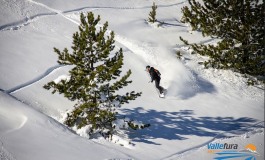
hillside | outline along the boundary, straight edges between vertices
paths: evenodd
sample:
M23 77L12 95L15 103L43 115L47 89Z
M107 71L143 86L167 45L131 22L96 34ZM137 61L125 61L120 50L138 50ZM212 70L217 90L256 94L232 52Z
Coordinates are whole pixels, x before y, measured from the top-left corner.
M160 27L146 23L153 1L147 0L103 0L99 1L93 0L52 0L5 0L0 2L1 17L0 22L0 81L0 159L36 160L45 159L139 159L181 159L185 160L204 159L213 159L216 155L208 153L207 144L212 143L229 143L238 144L239 149L245 149L246 145L252 143L257 147L256 159L264 160L264 88L260 86L246 86L246 80L240 74L230 71L211 69L205 69L197 63L206 58L190 54L191 50L179 40L179 36L184 37L191 42L206 43L216 43L215 39L204 37L198 32L193 32L187 24L180 23L181 13L181 8L189 3L184 0L155 1L158 6L157 13L157 19L163 23ZM74 104L58 94L53 95L42 87L43 85L62 76L66 75L71 66L61 66L57 64L57 56L53 51L53 47L61 49L70 48L72 41L72 35L78 28L80 12L90 12L101 16L101 23L109 21L109 29L115 32L116 48L123 48L125 58L123 71L132 70L132 84L124 89L144 92L142 96L131 103L122 106L118 113L145 123L150 123L152 127L137 131L129 131L127 135L120 135L115 143L100 138L96 139L88 139L77 134L69 129L61 123L64 115ZM162 74L161 85L167 89L166 99L159 98L154 83L147 83L151 80L145 70L146 65L155 66ZM181 60L175 54L178 49L184 54Z

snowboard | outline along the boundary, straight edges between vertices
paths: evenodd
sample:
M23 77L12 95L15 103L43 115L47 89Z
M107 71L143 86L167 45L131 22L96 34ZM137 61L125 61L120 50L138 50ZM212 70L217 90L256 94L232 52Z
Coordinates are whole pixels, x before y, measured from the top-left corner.
M157 89L160 99L161 98L165 98L165 97L167 90L163 88L163 93L161 95Z
M161 98L165 98L165 94L164 93L160 93L162 94L159 94L160 99Z

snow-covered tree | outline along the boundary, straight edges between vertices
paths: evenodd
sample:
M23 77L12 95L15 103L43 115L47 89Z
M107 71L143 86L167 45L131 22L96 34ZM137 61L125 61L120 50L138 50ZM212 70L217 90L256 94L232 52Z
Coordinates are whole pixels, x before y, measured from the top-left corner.
M142 94L133 92L135 91L128 92L124 95L117 94L117 91L131 83L128 79L132 72L130 70L121 77L123 62L123 57L124 59L122 48L115 52L114 49L114 32L107 32L108 22L104 23L103 27L97 27L100 20L100 15L96 19L93 13L89 12L86 16L82 13L80 17L81 24L79 26L79 32L73 33L72 52L71 54L66 47L63 51L61 51L55 47L54 50L58 55L58 63L64 65L70 65L74 67L69 72L69 78L56 83L53 80L44 86L45 89L53 89L52 93L58 92L70 100L76 102L74 108L67 116L65 124L71 127L76 126L77 128L81 128L85 126L90 126L89 134L100 133L109 135L113 135L113 123L117 118L117 108L123 104L135 99Z
M232 69L241 73L256 76L265 76L264 53L264 24L265 10L263 1L259 0L226 0L222 1L218 0L202 0L203 3L193 0L189 0L190 7L186 6L182 8L183 17L182 18L182 22L189 23L193 30L197 30L202 32L203 36L209 36L221 39L221 41L216 45L207 45L191 44L192 48L198 53L202 55L206 55L210 57L210 60L204 63L206 67L212 67L226 69ZM184 43L189 44L189 43L181 37L180 38Z
M157 21L156 16L156 12L157 6L154 1L153 4L152 9L149 14L148 21L151 23L155 23Z

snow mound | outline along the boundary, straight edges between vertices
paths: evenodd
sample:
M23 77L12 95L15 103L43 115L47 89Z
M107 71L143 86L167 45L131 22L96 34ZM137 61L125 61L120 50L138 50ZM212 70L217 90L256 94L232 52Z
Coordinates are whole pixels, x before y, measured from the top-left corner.
M3 93L0 93L0 102L1 106L0 113L0 123L1 121L0 130L0 135L2 134L6 134L10 132L12 132L21 128L22 128L27 121L28 118L15 107L16 106L16 102L10 103L5 97Z

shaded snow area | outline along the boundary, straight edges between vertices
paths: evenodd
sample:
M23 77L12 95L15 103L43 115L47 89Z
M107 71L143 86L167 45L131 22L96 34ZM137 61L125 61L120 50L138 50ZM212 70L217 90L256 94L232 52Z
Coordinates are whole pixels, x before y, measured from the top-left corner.
M264 86L246 86L246 80L240 74L229 71L211 69L205 69L197 63L207 58L191 54L192 51L179 40L179 35L193 43L208 43L215 44L217 40L202 36L199 32L192 31L188 25L180 22L182 6L189 5L186 0L174 0L160 1L156 0L158 22L151 24L147 22L148 16L154 1L148 0L51 0L1 0L0 5L0 103L0 160L61 160L80 160L84 159L95 160L133 159L138 160L170 159L177 160L210 160L222 156L220 153L229 149L220 149L221 145L237 147L229 150L231 155L240 154L247 156L253 156L258 160L264 160ZM57 65L57 56L53 51L53 46L61 50L66 47L70 49L72 41L72 34L78 30L79 18L80 13L90 11L102 17L100 23L109 22L109 29L115 32L116 48L123 48L124 54L124 62L123 71L132 70L131 79L133 83L120 92L133 90L143 93L141 97L119 108L119 114L135 121L139 124L148 122L151 126L142 130L121 131L110 140L99 136L89 140L88 132L89 126L80 130L73 131L62 124L68 110L73 109L74 103L66 99L61 95L54 94L44 89L43 85L51 81L58 83L62 80L68 80L71 66ZM162 73L161 85L167 90L166 98L160 99L153 83L148 83L150 79L145 69L146 65L153 66ZM177 58L176 51L182 51L182 59ZM118 120L116 124L118 129L124 124ZM240 157L244 159L249 157ZM225 155L229 152L221 154Z

